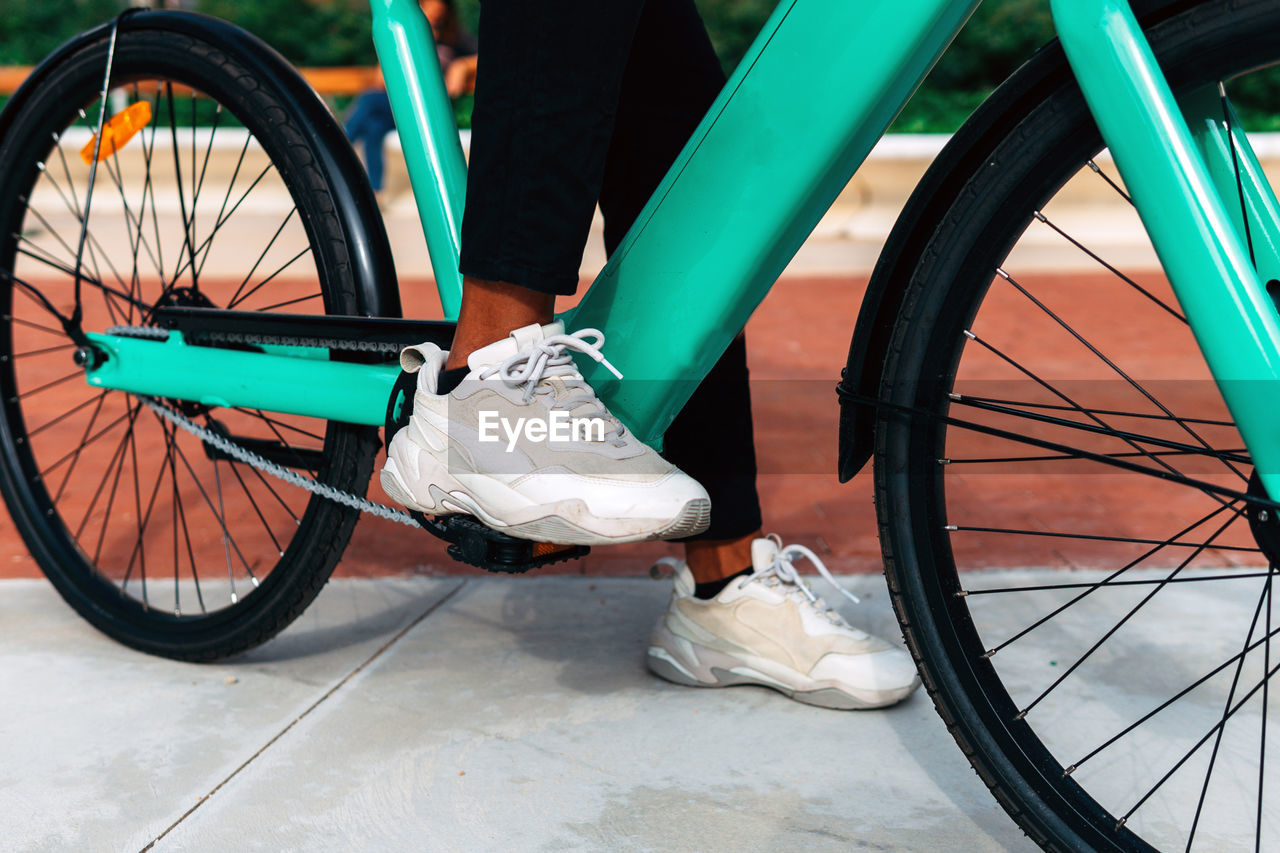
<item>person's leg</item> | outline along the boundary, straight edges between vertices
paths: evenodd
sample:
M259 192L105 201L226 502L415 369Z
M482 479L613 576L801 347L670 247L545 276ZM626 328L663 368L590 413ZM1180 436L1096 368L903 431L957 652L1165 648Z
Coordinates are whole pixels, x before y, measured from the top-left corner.
M543 4L512 0L485 0L479 22L480 61L477 68L470 169L463 222L460 268L464 275L463 303L447 367L460 368L470 353L521 326L550 322L555 295L573 293L604 169L622 78L643 0L580 0Z
M359 95L345 124L344 129L348 138L354 145L358 143L364 148L366 168L368 171L368 144L366 136L372 111L371 98L372 92L366 91Z
M359 95L345 124L345 131L349 138L354 142L363 134L370 111L370 106L368 101L369 93L365 92Z
M383 146L386 135L395 129L389 98L385 90L368 90L359 96L345 126L346 135L354 143L358 141L362 144L366 166L372 188L377 192L382 189L384 172Z
M641 17L626 72L599 204L605 217L605 250L612 255L726 81L707 34L691 0L649 0ZM712 499L711 528L686 545L686 559L697 583L713 584L751 566L750 543L760 535L761 515L755 487L756 470L744 338L735 339L666 433L664 456L704 485Z
M379 129L368 132L364 137L364 151L371 188L377 193L382 191L384 176L384 160L383 147L387 131Z
M378 193L383 189L384 171L384 146L386 137L395 130L395 122L388 93L384 90L378 90L376 94L370 97L371 107L365 141L365 151L372 188Z
M458 323L446 364L445 369L459 369L465 366L471 353L507 335L511 330L532 324L544 325L552 321L555 294L534 290L508 282L494 282L467 276L464 280L464 288Z
M406 507L434 515L464 512L514 536L554 543L605 544L689 536L706 529L711 503L704 488L640 441L611 416L575 367L570 352L580 352L606 364L599 338L583 332L567 335L561 323L550 322L554 296L573 292L602 177L624 68L643 0L565 0L552 4L531 4L518 0L485 0L480 23L481 51L460 262L464 280L463 305L450 354L428 343L402 351L402 368L418 376L409 425L391 436L380 481L388 494ZM558 437L552 431L567 422L574 427Z

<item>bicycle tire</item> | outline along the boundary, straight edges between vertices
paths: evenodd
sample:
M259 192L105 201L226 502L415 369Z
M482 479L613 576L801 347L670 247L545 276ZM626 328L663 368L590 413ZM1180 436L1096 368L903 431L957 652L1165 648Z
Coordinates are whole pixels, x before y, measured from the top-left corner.
M110 33L104 28L43 69L39 85L9 117L0 144L0 371L0 491L32 556L65 601L102 632L135 649L180 660L213 661L248 650L282 631L315 598L337 563L358 520L359 512L271 481L245 465L219 456L122 392L94 392L73 376L69 342L33 292L68 310L73 302L73 268L90 153L81 164L77 149L94 135ZM124 103L148 102L149 125L100 162L84 257L84 329L146 324L159 303L344 314L361 313L349 242L334 197L351 189L322 165L327 161L303 123L318 113L291 89L254 73L253 51L270 49L246 33L232 45L155 24L120 27L115 47L110 116ZM168 402L190 416L336 488L364 495L378 447L376 428Z
M1168 576L1167 552L1191 546L1178 537L1148 539L1143 498L1131 513L1122 492L1131 482L1166 496L1164 481L1147 471L1120 470L1101 458L1141 462L1151 469L1203 464L1202 482L1240 481L1238 444L1203 371L1195 388L1169 386L1200 406L1199 417L1119 409L1111 402L1144 382L1136 372L1063 365L1058 348L1090 342L1118 368L1144 361L1139 346L1175 330L1197 352L1162 281L1122 273L1118 265L1061 226L1073 177L1114 180L1095 162L1103 143L1075 82L1062 73L1032 106L1020 104L1028 90L1015 79L991 99L1017 105L1014 115L979 112L976 121L1010 128L954 179L963 185L916 260L893 331L879 390L875 447L876 506L887 579L896 614L934 704L978 774L1029 837L1049 850L1138 850L1192 848L1218 829L1207 803L1225 783L1212 770L1234 711L1184 758L1174 748L1192 737L1168 713L1179 702L1188 721L1222 699L1231 707L1241 672L1264 653L1254 634L1265 597L1269 619L1274 558L1251 538L1240 503L1217 532ZM1204 568L1229 551L1238 560L1267 562L1256 611L1202 629L1206 659L1244 639L1239 660L1188 691L1181 670L1161 679L1172 655L1153 644L1128 676L1153 694L1150 704L1117 705L1116 673L1103 665L1126 659L1145 620L1176 618L1166 601L1177 580L1229 585L1257 575ZM1154 50L1177 94L1279 63L1280 10L1274 3L1207 1L1181 11L1147 31ZM1064 298L1066 282L1016 271L1019 242L1057 235L1083 250L1108 284L1081 286L1077 292L1109 300L1090 312ZM1153 450L1129 419L1205 432L1204 450ZM1105 576L1049 577L1030 570L982 574L1011 545L1024 565L1109 570ZM1191 496L1168 499L1180 518L1203 521L1205 490L1174 483ZM1271 837L1259 783L1255 840ZM1115 326L1116 340L1103 350L1094 338ZM1181 433L1182 443L1159 434L1165 448L1197 443ZM1081 766L1106 753L1106 770ZM1079 476L1098 477L1091 492L1083 492ZM1204 782L1189 773L1208 759ZM1134 560L1133 554L1151 545L1154 553ZM1189 802L1166 800L1191 790ZM1126 726L1111 719L1130 712ZM976 126L969 139L987 136Z

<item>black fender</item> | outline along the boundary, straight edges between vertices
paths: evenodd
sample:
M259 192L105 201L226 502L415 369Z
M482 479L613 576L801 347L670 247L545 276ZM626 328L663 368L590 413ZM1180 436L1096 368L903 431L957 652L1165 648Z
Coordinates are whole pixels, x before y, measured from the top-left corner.
M841 482L847 482L861 470L874 453L877 412L873 400L878 396L883 368L895 323L917 261L940 223L988 155L1035 105L1063 86L1076 85L1060 44L1056 39L1041 48L990 96L949 141L916 187L895 224L874 269L857 318L846 363L837 390L840 402L838 473ZM1200 0L1134 0L1132 7L1144 27L1150 27L1196 4Z
M400 317L402 312L393 259L382 218L365 171L340 125L314 90L287 60L260 38L224 20L197 13L163 10L130 10L117 18L120 32L155 30L178 33L196 38L233 55L254 73L254 78L286 94L297 114L296 119L324 171L332 177L336 212L347 242L361 313L366 316ZM35 67L0 114L0 142L24 104L58 64L85 47L110 38L113 22L108 22L69 39Z

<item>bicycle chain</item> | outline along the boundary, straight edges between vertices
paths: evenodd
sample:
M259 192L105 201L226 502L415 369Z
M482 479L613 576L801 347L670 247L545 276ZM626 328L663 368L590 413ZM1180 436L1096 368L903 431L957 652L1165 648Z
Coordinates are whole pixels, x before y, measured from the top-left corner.
M259 335L233 332L209 331L200 333L198 339L222 343L254 345L305 346L357 352L395 354L417 342L395 343L376 341L355 341L329 338L273 335ZM107 334L148 339L161 340L168 338L169 330L154 326L132 326L119 325L106 329Z
M383 505L304 476L292 470L276 464L162 404L154 398L138 395L140 400L159 416L229 456L260 471L316 495L382 518L416 528L422 528L407 512ZM214 333L208 336L216 340L238 343L261 343L321 347L362 351L389 351L393 345L370 342L338 341L316 338L250 336L234 333ZM161 328L149 326L115 326L106 330L111 335L159 340L168 338L169 332ZM368 348L369 343L381 347L376 350Z

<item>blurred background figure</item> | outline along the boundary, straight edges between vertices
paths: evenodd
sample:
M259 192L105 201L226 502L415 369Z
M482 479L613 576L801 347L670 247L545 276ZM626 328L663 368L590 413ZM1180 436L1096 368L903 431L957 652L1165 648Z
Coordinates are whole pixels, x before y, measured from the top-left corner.
M445 78L446 88L451 98L456 98L474 91L477 50L476 40L459 22L453 0L423 0L420 5L429 22L437 47L438 58ZM345 129L350 140L362 147L371 185L381 199L384 183L384 164L383 147L386 136L396 128L386 88L381 84L358 95L346 122Z
M450 97L455 99L463 95L473 93L477 60L477 41L459 21L453 0L422 0L421 7L431 27L436 44L439 61L444 72L446 88Z

